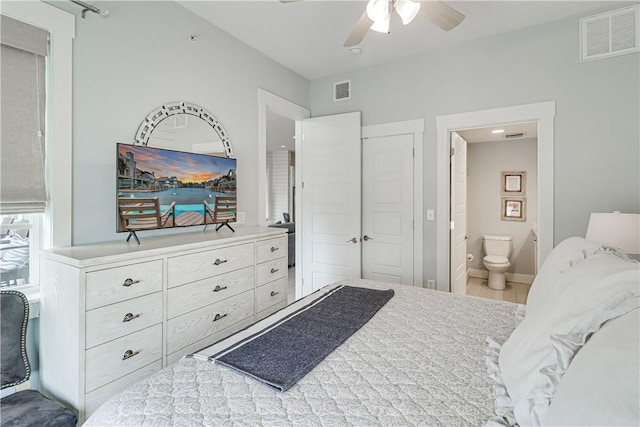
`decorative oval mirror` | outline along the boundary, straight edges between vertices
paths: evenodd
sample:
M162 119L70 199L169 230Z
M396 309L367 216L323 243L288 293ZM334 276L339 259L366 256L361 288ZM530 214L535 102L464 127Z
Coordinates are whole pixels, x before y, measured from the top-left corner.
M166 103L150 113L141 124L136 133L134 143L152 147L163 148L196 153L223 156L233 158L233 152L229 139L225 130L218 120L210 113L202 107L185 102Z

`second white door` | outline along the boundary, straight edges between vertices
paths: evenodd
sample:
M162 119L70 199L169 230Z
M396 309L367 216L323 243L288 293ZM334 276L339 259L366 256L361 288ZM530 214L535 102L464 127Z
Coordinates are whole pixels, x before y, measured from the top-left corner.
M363 141L362 174L362 273L363 278L410 285L414 285L413 268L413 227L414 179L413 134L404 134L382 137L368 138Z

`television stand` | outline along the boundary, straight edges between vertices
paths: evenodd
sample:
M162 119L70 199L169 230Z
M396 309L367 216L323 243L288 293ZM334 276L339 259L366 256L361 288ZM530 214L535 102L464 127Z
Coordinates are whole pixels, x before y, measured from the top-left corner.
M128 243L130 239L133 236L138 245L140 245L140 241L135 231L130 231L128 236L126 240Z
M225 226L229 228L232 232L236 232L235 231L230 225L228 221L225 221L225 222L217 224L215 230L218 231L223 227ZM206 229L206 224L205 226L205 231Z

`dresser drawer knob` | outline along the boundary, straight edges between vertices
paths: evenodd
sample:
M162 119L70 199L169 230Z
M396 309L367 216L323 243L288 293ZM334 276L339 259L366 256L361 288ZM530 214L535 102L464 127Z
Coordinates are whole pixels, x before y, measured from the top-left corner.
M129 287L140 282L140 280L134 280L130 278L128 278L123 282L122 286L127 287Z
M124 354L122 358L122 360L126 360L130 358L139 354L139 351L135 351L135 352L131 350L127 350Z
M228 286L223 286L221 287L220 285L216 285L216 286L213 290L213 292L218 292L224 290L228 288Z
M229 260L226 260L228 259L222 260L218 258L214 261L214 265L220 265L227 262Z
M279 269L273 268L271 268L270 272L273 274L279 271Z
M274 247L272 246L270 249L271 252L274 252L278 250L280 248Z
M140 315L140 314L133 315L132 313L128 313L124 316L123 321L124 322L128 322L141 316Z
M226 317L229 314L225 314L221 315L222 314L216 314L213 320L214 322L217 321L218 321Z
M280 293L277 291L271 291L270 295L271 295L272 297L277 295Z

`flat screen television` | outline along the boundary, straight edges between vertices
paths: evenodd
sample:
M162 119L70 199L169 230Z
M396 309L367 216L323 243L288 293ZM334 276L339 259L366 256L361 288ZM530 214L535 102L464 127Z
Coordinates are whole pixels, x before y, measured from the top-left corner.
M203 154L186 152L136 145L118 143L116 167L117 183L117 232L129 232L128 240L132 235L139 242L136 232L145 230L194 226L215 224L218 231L223 225L233 229L228 223L235 222L237 217L236 194L236 159Z

